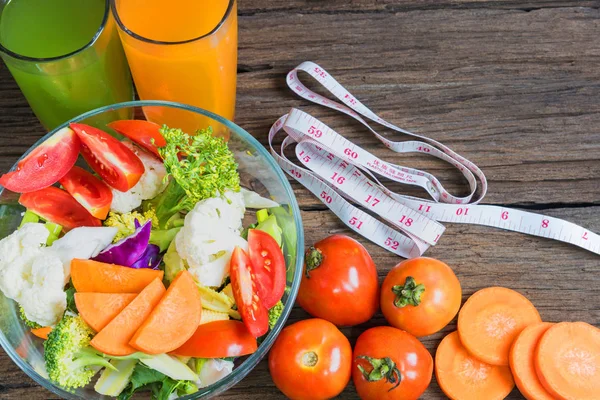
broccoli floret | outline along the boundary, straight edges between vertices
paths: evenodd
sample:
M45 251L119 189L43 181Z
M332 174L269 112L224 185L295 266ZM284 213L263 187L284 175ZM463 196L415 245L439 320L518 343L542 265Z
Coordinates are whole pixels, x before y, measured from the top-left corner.
M272 330L280 317L284 309L284 305L281 300L279 302L270 309L268 310L269 324L269 328Z
M135 220L141 225L151 219L152 228L149 243L159 246L161 252L165 251L183 225L183 217L179 214L174 215L168 222L166 227L170 229L159 229L158 219L155 211L153 207L149 207L142 213L135 211L123 214L115 212L110 212L108 218L104 221L104 225L120 229L112 242L116 242L132 234L135 230Z
M26 325L28 327L32 329L38 329L42 327L41 325L33 321L29 320L25 314L23 307L19 306L19 313L20 317L24 322Z
M108 360L90 346L90 341L93 335L91 328L78 316L67 315L53 328L44 344L44 351L45 365L50 379L69 391L84 386L88 384L97 371L91 366L97 366L115 369Z
M215 196L228 190L240 191L240 181L234 156L224 139L212 136L212 128L197 131L195 135L188 135L180 129L174 129L163 126L160 131L166 142L166 146L157 149L163 159L168 176L172 176L166 189L149 203L155 207L160 227L164 228L171 217L176 213L190 211L201 200Z

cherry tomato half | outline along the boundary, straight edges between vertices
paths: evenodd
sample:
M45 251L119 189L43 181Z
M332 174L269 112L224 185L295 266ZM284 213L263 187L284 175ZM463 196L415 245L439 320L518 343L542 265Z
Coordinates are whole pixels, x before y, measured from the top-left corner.
M190 339L183 345L171 353L181 356L204 358L213 358L236 357L254 353L257 349L257 344L256 340L248 331L243 323L235 320L222 320L199 325L197 329Z
M256 279L258 294L264 306L269 309L275 305L282 297L284 293L286 284L286 267L283 252L273 237L267 233L261 230L251 229L248 233L249 256Z
M112 192L108 186L94 175L80 167L74 166L64 177L59 180L60 183L68 193L72 195L78 203L80 203L93 216L100 219L105 219L109 212L113 196Z
M230 278L235 301L242 319L248 330L255 338L264 335L268 330L268 311L261 301L257 291L257 286L251 270L250 260L247 254L242 248L236 247L233 252L230 264Z
M379 303L378 278L375 264L365 248L358 241L343 235L334 235L316 243L313 248L308 249L305 259L305 273L302 279L297 299L301 307L313 316L325 319L339 326L349 326L358 324L368 321L376 313Z
M53 186L36 191L22 194L19 199L19 203L41 217L46 220L60 225L67 230L82 226L101 226L101 221L94 217L67 192Z
M389 272L382 285L380 307L386 319L390 325L408 332L418 337L430 335L444 328L457 314L461 305L462 292L460 282L450 267L443 262L430 258L422 257L404 261L400 263Z
M80 141L76 134L70 129L66 127L57 132L37 147L17 164L16 170L5 174L0 177L0 184L9 190L19 193L24 193L31 192L45 188L52 185L64 176L73 166L78 158L80 147Z
M133 152L118 140L101 130L87 125L72 123L70 126L80 138L82 144L81 147L82 156L93 170L101 176L104 181L112 187L120 191L125 192L132 188L138 182L145 170L143 163Z
M417 400L427 388L431 382L433 370L433 360L431 355L419 340L410 334L392 327L382 326L369 329L359 336L355 345L353 355L352 378L358 394L362 400Z
M146 120L119 120L106 124L111 128L120 134L130 139L156 156L161 159L160 155L157 148L166 146L166 142L160 132L160 125Z
M277 338L269 354L269 370L274 383L287 397L293 400L323 400L333 398L342 392L350 380L352 361L352 349L348 340L336 326L325 320L316 318L301 321L285 327Z

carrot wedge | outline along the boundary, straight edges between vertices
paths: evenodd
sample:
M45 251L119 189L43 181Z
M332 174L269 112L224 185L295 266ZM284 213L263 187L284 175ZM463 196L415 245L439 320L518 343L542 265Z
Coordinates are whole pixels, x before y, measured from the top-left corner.
M144 269L137 269L125 267L113 264L108 264L90 260L73 259L71 263L71 278L74 286L77 292L119 293L139 293L156 278L162 280L164 272L160 270Z
M541 322L541 318L537 310L529 300L519 293L511 289L500 287L490 287L476 292L466 301L459 313L458 322L458 331L461 342L468 352L478 359L488 364L508 366L510 347L518 334L529 325Z
M80 315L83 319L94 331L99 332L131 302L137 295L137 293L97 293L77 292L74 296L77 309Z
M49 334L52 330L52 327L48 326L44 327L38 328L32 328L31 331L32 334L40 338L45 340L47 339Z
M170 352L182 346L194 333L198 327L201 316L201 299L199 290L192 275L185 270L180 272L170 285L163 298L139 328L129 343L132 347L149 354L157 354Z
M534 359L535 368L539 379L548 392L556 398L567 400L597 400L600 395L600 329L584 322L560 322L549 328L543 335L538 344Z
M450 398L456 400L502 400L514 389L514 382L510 370L507 366L496 366L487 364L476 359L468 353L461 343L457 332L452 332L444 338L437 349L435 357L435 370L437 382L444 393Z
M113 319L91 340L90 344L96 349L106 354L118 356L123 356L131 354L138 351L128 344L135 333L160 301L166 290L160 279L157 278L145 288Z
M544 387L539 380L535 369L534 358L537 345L543 334L554 324L547 322L543 322L538 324L534 324L527 327L517 336L511 348L509 358L510 367L516 384L523 396L529 400L554 400L554 398Z

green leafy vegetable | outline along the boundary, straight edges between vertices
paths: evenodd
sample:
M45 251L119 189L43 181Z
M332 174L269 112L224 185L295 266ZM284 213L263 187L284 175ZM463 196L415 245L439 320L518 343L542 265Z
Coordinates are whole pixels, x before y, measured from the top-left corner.
M167 400L171 394L177 390L177 394L180 396L193 393L198 390L197 386L192 382L182 380L178 381L170 378L165 375L142 364L137 364L131 377L130 383L121 393L118 397L118 400L129 400L135 392L146 390L151 391L153 400Z
M70 281L65 290L67 302L67 310L70 311L75 314L78 314L78 310L76 306L74 295L76 291L71 281Z
M277 223L282 232L282 242L283 244L282 249L286 260L287 270L287 280L292 282L294 269L290 267L294 266L298 249L296 248L297 244L297 233L294 218L288 206L288 209L282 206L269 209L270 213L276 217Z
M172 177L166 189L158 196L148 203L155 207L160 227L164 227L171 216L177 213L190 211L198 201L215 196L228 190L239 191L239 177L234 156L222 138L212 136L212 128L197 131L195 135L188 135L181 130L163 126L160 131L166 141L167 145L158 149L163 160L168 175ZM182 153L184 157L180 159Z

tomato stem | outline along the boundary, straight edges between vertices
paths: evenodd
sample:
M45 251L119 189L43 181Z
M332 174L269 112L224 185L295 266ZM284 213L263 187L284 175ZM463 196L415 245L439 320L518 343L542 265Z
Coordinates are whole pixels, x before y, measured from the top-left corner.
M303 354L302 359L302 363L307 367L314 367L318 362L318 356L315 352L311 351Z
M312 246L306 251L305 258L305 263L306 265L305 274L307 278L310 278L310 271L311 271L317 268L321 265L324 256L320 250Z
M389 383L395 385L387 391L390 391L396 388L400 385L402 378L402 374L392 359L388 357L378 359L367 356L358 356L357 359L364 359L370 364L372 368L370 372L367 372L363 366L359 364L357 366L365 379L369 382L376 382L384 379Z
M397 307L402 308L408 305L418 306L420 303L422 294L425 290L425 286L422 284L417 284L413 277L409 276L406 278L405 285L394 285L391 290L396 296L393 304Z

